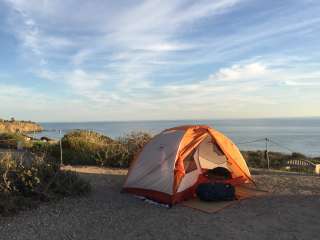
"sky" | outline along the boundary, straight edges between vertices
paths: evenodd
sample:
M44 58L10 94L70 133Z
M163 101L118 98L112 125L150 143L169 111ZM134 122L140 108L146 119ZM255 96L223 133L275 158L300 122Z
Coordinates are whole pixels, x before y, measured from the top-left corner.
M39 121L93 121L236 118L301 117L320 116L320 1L316 0L174 0L117 0L0 0L0 118L11 118Z

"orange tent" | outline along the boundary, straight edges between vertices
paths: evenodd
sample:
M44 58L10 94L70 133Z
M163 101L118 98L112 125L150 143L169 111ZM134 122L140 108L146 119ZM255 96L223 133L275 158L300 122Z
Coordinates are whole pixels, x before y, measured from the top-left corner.
M148 198L166 204L173 204L187 199L193 196L201 174L208 169L213 169L217 167L223 167L227 169L231 172L232 178L238 178L243 180L243 183L252 181L250 173L246 163L237 146L228 138L214 129L207 126L197 126L192 125L177 127L165 130L156 136L148 143L130 166L125 184L124 183L123 191Z

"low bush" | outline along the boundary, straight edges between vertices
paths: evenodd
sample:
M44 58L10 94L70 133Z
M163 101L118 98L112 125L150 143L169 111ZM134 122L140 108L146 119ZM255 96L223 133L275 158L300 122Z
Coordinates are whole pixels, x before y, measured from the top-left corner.
M33 145L32 141L27 140L27 138L21 134L17 133L11 133L3 132L5 133L0 133L0 148L8 148L15 149L18 147L18 143L21 144L20 147L29 148Z
M114 142L114 140L106 136L99 133L93 131L83 130L77 130L72 132L65 134L62 140L63 144L67 147L81 146L83 143L87 143L99 145L103 145L108 144Z
M126 167L128 166L129 158L129 152L127 148L122 144L118 142L114 142L116 143L106 145L101 152L96 155L96 164L101 165L99 166L119 167Z
M76 165L74 164L87 165L96 165L99 158L104 155L104 151L105 147L114 142L112 139L101 134L95 132L82 130L76 130L78 131L71 132L65 135L62 139L63 156L63 160L64 164L71 164ZM54 155L61 154L56 149L53 153Z
M25 159L23 155L7 153L0 155L0 214L7 214L22 209L37 205L39 202L57 199L62 196L70 196L81 195L90 192L90 187L89 183L79 178L77 174L73 172L65 172L60 170L60 167L53 158L47 158L44 156L40 156L34 155L30 163L29 159Z
M129 167L133 160L151 138L151 134L143 132L132 132L117 139L114 143L107 145L104 149L103 155L97 159L97 163L102 166L118 167L125 168Z
M52 193L57 194L61 196L80 196L90 192L91 188L88 182L84 181L80 179L77 173L72 171L59 171L54 177L53 181L50 182L49 191Z
M33 141L33 143L31 147L30 148L31 151L35 153L41 153L46 154L50 153L51 149L54 144L52 143L50 143L42 141Z
M101 134L82 130L80 130L66 134L62 139L63 157L63 164L80 165L96 165L114 167L128 167L136 155L151 138L150 134L142 132L133 132L115 140ZM59 149L50 151L57 157L59 156Z
M301 160L309 160L315 162L316 158L313 159L306 156L300 153L292 152L294 153L289 154L277 152L268 152L270 168L277 169L281 169L286 166L287 166L287 161L296 159ZM249 167L258 168L265 168L269 165L268 164L266 153L265 151L258 150L256 151L242 151L243 156L246 160Z
M243 151L241 152L249 167L254 167L256 168L266 166L267 164L265 157L265 155L264 151Z
M117 140L119 141L121 145L123 145L126 150L127 148L128 155L128 159L127 166L129 166L131 162L135 157L142 149L145 145L147 143L151 140L152 136L150 133L144 132L132 132L122 137L121 137Z

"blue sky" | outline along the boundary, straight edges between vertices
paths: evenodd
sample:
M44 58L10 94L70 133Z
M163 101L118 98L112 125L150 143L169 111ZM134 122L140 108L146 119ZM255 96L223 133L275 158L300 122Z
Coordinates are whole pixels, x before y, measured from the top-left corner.
M182 119L282 117L297 117L320 116L320 2L315 0L284 0L280 1L248 0L160 0L143 1L133 0L119 1L75 0L0 0L0 112L2 119L14 116L19 119L29 119L37 121L76 121Z

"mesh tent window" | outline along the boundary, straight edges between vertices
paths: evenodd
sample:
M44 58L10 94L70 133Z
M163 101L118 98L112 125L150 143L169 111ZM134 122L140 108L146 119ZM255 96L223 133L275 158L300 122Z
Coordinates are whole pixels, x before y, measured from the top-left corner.
M197 165L194 158L194 155L197 149L195 149L184 159L183 164L184 162L184 168L186 173L193 172L191 171L197 170Z

